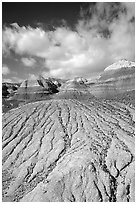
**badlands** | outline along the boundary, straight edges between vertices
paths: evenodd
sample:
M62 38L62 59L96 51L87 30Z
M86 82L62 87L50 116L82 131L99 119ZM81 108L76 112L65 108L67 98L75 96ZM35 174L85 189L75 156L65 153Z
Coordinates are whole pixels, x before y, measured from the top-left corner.
M135 196L135 123L135 64L123 60L106 69L102 74L99 79L94 82L81 78L65 81L59 81L50 79L50 84L47 79L42 78L34 82L23 82L12 97L18 101L23 100L26 101L17 107L14 107L3 113L2 122L3 129L2 146L3 167L2 168L3 173L2 177L3 181L3 202L135 202Z

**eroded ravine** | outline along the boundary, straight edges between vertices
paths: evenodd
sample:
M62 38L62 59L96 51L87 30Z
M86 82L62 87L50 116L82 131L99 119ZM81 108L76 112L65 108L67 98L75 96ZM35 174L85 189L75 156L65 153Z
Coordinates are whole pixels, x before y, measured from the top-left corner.
M134 108L119 102L112 102L106 101L102 103L95 99L88 105L75 100L58 100L37 102L32 104L28 104L13 110L3 115L3 201L23 201L32 202L43 201L47 202L51 201L91 202L107 201L112 202L119 201L123 202L135 200L134 196L135 192L134 181L135 180L134 173L135 172L134 165Z

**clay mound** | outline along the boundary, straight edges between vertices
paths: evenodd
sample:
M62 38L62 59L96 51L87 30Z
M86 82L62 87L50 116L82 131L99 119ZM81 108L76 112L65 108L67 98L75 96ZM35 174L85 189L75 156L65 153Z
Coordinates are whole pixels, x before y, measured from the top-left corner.
M117 63L115 63L105 69L105 70L101 75L97 82L93 84L88 84L89 86L89 92L99 98L101 97L106 98L110 98L114 96L116 97L117 95L125 93L131 91L135 90L135 67L133 62L128 61L124 60L121 60Z
M60 91L65 91L72 90L70 91L75 90L73 91L78 90L83 91L87 91L87 86L85 82L87 81L82 78L77 77L77 78L72 79L67 81L63 84L62 85L60 88Z
M47 102L43 101L25 105L19 108L10 111L3 116L3 201L42 202L115 202L135 201L134 194L135 196L134 157L134 107L126 105L122 103L113 101L114 102L105 101L102 103L95 99L87 106L77 100L55 100Z
M118 80L120 81L111 82L97 83L89 86L89 89L88 89L91 94L98 98L103 98L108 99L112 97L117 97L117 95L128 94L128 92L136 90L135 89L135 77L134 79Z
M125 59L122 59L112 64L106 68L105 69L104 71L117 70L122 68L126 68L129 67L127 68L135 67L135 62L129 61Z
M118 80L122 79L125 79L130 77L134 77L135 75L135 67L129 67L131 68L125 67L127 68L124 68L113 70L104 71L101 76L100 75L99 81L114 81L120 79Z
M99 81L107 81L105 80L113 81L123 79L130 78L128 77L132 78L135 77L135 62L133 62L125 60L119 60L118 62L114 63L106 68L105 68L104 72L100 75Z
M17 93L14 97L14 99L22 100L22 99L26 100L30 100L33 101L46 99L49 97L46 95L56 93L58 92L57 87L51 80L43 78L44 77L40 76L35 80L24 80L21 85L17 92Z

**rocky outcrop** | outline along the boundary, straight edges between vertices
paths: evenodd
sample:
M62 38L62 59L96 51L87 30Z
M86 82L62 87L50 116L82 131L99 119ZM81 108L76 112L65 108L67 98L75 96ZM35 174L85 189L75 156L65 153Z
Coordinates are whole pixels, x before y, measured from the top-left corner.
M53 83L58 87L60 87L66 80L61 79L57 78L50 77L47 79L53 82L51 83Z
M40 202L122 202L135 201L135 170L134 166L135 162L134 141L134 125L135 121L134 114L134 106L132 105L108 100L101 101L93 98L88 105L75 100L63 100L43 101L25 105L19 108L14 109L3 115L3 148L2 152L3 160L3 201Z
M10 83L6 82L8 83L5 82L3 83L2 84L2 97L5 98L9 97L15 94L20 85L20 83Z
M48 78L46 79L40 75L39 74L38 83L46 89L47 89L48 92L52 94L53 93L59 92L57 90L57 89L59 85L59 81L52 78Z

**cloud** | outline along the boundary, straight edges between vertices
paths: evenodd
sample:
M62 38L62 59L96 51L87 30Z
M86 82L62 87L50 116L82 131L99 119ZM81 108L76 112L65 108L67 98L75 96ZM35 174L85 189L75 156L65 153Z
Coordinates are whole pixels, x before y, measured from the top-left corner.
M2 78L2 82L16 83L20 83L24 80L18 77L12 77L10 78Z
M135 3L111 3L85 3L85 7L81 9L80 18L75 26L75 30L70 28L65 24L63 26L57 27L52 31L45 31L42 27L33 28L29 26L25 27L25 26L20 27L17 23L13 23L10 27L5 27L3 30L3 53L9 53L11 49L13 51L19 55L27 55L32 57L22 58L23 62L27 66L33 64L33 57L39 57L45 60L45 66L49 71L45 73L46 77L48 75L55 77L71 78L77 76L91 77L95 74L104 70L109 65L117 60L124 58L135 61L135 24L134 20L135 16Z
M9 74L10 72L10 70L7 65L3 65L2 68L2 74L5 75Z
M79 21L78 27L77 27L80 33L88 39L89 43L93 45L95 41L95 47L98 48L104 52L104 57L109 56L110 61L115 61L122 58L126 58L130 60L134 60L135 56L135 29L134 20L133 20L135 16L135 4L133 3L96 3L92 9L88 8L89 14L87 19L84 15L87 15L87 11L85 14L83 10L82 14L84 17L83 19ZM88 36L92 36L92 40L90 37ZM100 45L98 45L98 42L100 42Z
M47 33L40 28L35 28L35 29L29 26L27 27L23 26L21 27L16 23L12 24L11 23L11 27L5 27L4 31L3 32L3 52L5 52L8 50L15 50L13 51L17 54L23 55L24 54L28 54L36 56L41 56L41 55L49 46L49 42L48 33Z
M14 83L13 82L11 79L7 78L2 78L2 83L6 82L10 83Z
M21 60L24 65L28 67L33 67L35 65L36 61L35 59L31 58L22 58Z
M24 80L22 78L18 77L13 77L11 78L13 83L20 83Z
M33 80L37 79L37 76L34 74L28 74L28 78L29 80Z

